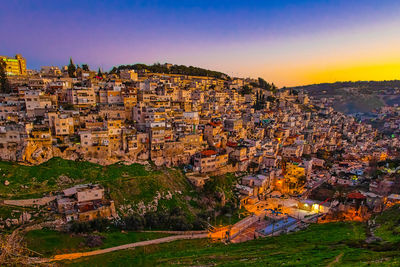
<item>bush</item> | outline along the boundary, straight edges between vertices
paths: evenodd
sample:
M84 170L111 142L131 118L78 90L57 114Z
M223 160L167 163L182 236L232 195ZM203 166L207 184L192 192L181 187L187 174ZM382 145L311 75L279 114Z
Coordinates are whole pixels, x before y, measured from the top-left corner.
M98 247L102 245L103 245L103 239L105 239L105 237L96 235L91 235L86 238L86 245L91 248Z
M124 218L124 222L123 227L125 230L141 230L143 229L145 225L145 218L137 214L134 214Z
M171 230L182 231L184 231L191 230L193 227L187 220L185 217L181 216L171 216L169 219L169 226Z
M160 227L162 224L160 220L159 214L158 214L154 212L148 212L150 213L146 213L145 216L146 227L150 228L151 229L155 229L160 228Z
M212 217L208 213L201 215L192 222L187 217L183 210L178 207L174 207L169 212L165 211L148 212L143 216L138 214L134 214L124 217L119 220L114 220L114 227L124 230L130 230L134 231L146 229L174 230L179 231L186 231L194 229L197 230L205 229L207 224L206 221L207 217ZM87 233L95 231L103 232L110 226L110 222L105 219L96 219L88 222L73 222L70 227L70 231L76 233ZM228 205L228 210L230 210L230 205Z
M195 230L202 230L206 229L207 226L207 222L206 221L199 218L197 218L192 224L192 229Z
M76 233L86 233L95 231L99 231L100 232L105 230L110 224L110 222L106 219L102 218L98 218L88 222L80 222L76 221L72 222L71 226L70 227L70 231Z
M91 231L90 226L88 222L74 222L71 224L70 231L71 231L75 233L86 233Z
M103 218L98 218L100 219L96 219L89 222L90 227L93 231L97 231L101 232L105 230L109 225L109 221L108 220Z

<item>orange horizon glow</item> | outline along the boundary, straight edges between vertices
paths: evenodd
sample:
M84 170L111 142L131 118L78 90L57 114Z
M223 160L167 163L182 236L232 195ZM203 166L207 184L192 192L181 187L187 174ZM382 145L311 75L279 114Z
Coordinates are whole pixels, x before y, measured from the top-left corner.
M27 60L27 68L39 69L43 66L64 66L71 56L76 64L87 64L94 70L100 68L108 72L113 66L139 63L152 64L157 62L200 67L225 73L232 77L261 77L279 87L338 81L383 80L400 79L400 1L346 0L306 1L293 0L279 1L239 1L235 0L205 1L127 1L92 3L85 1L57 1L43 0L24 5L14 1L6 1L0 10L0 17L12 27L0 27L0 35L7 36L2 43L0 54L12 56L20 52Z
M312 84L354 81L377 81L400 80L400 61L396 62L380 63L372 64L374 63L365 63L341 65L336 65L321 67L314 67L304 66L304 68L295 68L288 70L292 75L289 77L282 77L279 72L268 74L276 77L275 83L282 87L299 86Z

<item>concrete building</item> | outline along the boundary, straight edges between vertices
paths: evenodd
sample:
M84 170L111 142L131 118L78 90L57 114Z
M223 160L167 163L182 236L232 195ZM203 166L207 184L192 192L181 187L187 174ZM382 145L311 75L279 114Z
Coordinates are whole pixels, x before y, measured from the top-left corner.
M24 58L19 54L18 54L13 58L5 56L0 56L0 62L4 62L5 64L5 70L6 74L10 76L17 75L27 75L26 62L25 58Z

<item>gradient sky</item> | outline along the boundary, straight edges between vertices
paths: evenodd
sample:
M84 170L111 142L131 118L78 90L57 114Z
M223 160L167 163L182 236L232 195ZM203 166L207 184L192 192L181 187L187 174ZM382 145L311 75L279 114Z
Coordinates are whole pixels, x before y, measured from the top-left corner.
M349 80L369 80L400 79L400 0L363 0L301 1L285 0L269 1L203 0L157 1L75 1L7 0L2 2L0 10L0 54L12 56L19 52L25 57L29 68L37 69L45 65L66 65L71 56L77 64L88 63L93 70L100 66L105 70L120 64L167 62L178 64L192 65L221 71L233 76L246 77L262 77L281 86Z

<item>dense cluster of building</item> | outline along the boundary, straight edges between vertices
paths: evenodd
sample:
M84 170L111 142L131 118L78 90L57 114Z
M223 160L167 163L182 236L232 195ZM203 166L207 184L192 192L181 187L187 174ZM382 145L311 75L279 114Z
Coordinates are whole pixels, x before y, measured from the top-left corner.
M115 73L104 74L77 67L72 74L67 66L61 69L57 67L42 67L40 72L26 71L25 63L18 54L15 60L20 60L20 72L12 70L9 80L14 92L1 95L0 116L0 157L5 160L24 161L35 165L56 156L68 159L82 159L103 164L124 160L129 162L152 161L159 166L184 166L188 173L213 175L227 172L248 171L262 174L244 179L238 189L245 196L259 196L266 192L276 191L292 195L305 195L325 182L355 186L361 183L371 161L381 161L397 155L395 149L399 144L398 138L377 137L379 133L372 126L335 111L321 100L311 99L303 91L281 90L266 90L257 85L257 80L237 78L217 79L218 78L175 74L151 73L144 69L139 71L125 69ZM395 192L397 182L393 181L386 191L371 190L386 195ZM242 88L251 88L250 92Z

